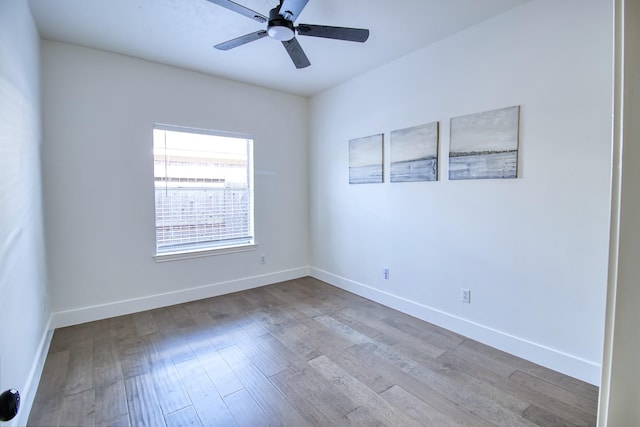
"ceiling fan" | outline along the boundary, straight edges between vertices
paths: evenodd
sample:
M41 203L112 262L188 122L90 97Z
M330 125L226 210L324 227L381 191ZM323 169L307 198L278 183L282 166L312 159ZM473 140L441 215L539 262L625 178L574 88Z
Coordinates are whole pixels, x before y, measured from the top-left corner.
M369 29L364 29L304 24L293 25L309 0L279 0L279 5L271 10L268 17L229 0L207 0L213 3L261 23L267 23L267 30L260 30L213 46L220 50L229 50L248 43L268 36L276 40L281 41L296 67L300 69L311 65L303 49L295 37L296 31L298 35L318 37L364 43L369 38Z

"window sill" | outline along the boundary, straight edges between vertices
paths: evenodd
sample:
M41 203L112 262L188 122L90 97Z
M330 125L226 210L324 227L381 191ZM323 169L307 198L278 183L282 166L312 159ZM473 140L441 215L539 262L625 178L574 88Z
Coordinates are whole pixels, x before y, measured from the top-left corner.
M243 244L243 245L223 247L214 249L196 250L180 252L175 252L163 254L157 254L153 257L156 262L168 262L172 261L205 257L250 251L257 249L257 244Z

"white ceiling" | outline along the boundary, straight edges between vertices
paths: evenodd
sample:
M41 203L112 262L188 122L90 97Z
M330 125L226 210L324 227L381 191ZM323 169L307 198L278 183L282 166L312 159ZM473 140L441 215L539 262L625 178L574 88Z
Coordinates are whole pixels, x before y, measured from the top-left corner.
M365 44L301 36L297 36L312 65L300 70L295 68L281 43L268 37L228 51L215 50L212 45L264 28L267 24L261 24L205 0L28 0L42 38L110 51L305 96L311 96L340 83L530 0L310 0L297 23L368 28L372 34ZM234 0L244 6L268 16L269 10L277 5L278 0Z

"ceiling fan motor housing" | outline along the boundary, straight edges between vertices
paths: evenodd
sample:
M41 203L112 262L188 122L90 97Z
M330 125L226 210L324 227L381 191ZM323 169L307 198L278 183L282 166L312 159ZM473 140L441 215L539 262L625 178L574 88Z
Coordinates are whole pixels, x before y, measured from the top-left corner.
M282 41L287 41L293 39L295 35L295 31L293 22L284 18L280 13L280 7L276 7L270 11L267 32L271 38Z

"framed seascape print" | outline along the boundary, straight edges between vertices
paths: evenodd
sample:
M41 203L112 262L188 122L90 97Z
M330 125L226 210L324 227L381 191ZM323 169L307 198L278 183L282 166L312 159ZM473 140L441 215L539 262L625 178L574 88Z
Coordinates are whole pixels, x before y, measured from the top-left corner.
M390 182L438 181L438 156L439 122L426 124L400 130L392 131L390 135Z
M383 134L379 134L371 136L355 139L349 141L349 184L355 184L378 183L383 183Z
M518 164L519 120L519 106L506 108L468 115L451 119L449 165L449 180L476 179L494 179L517 178Z

